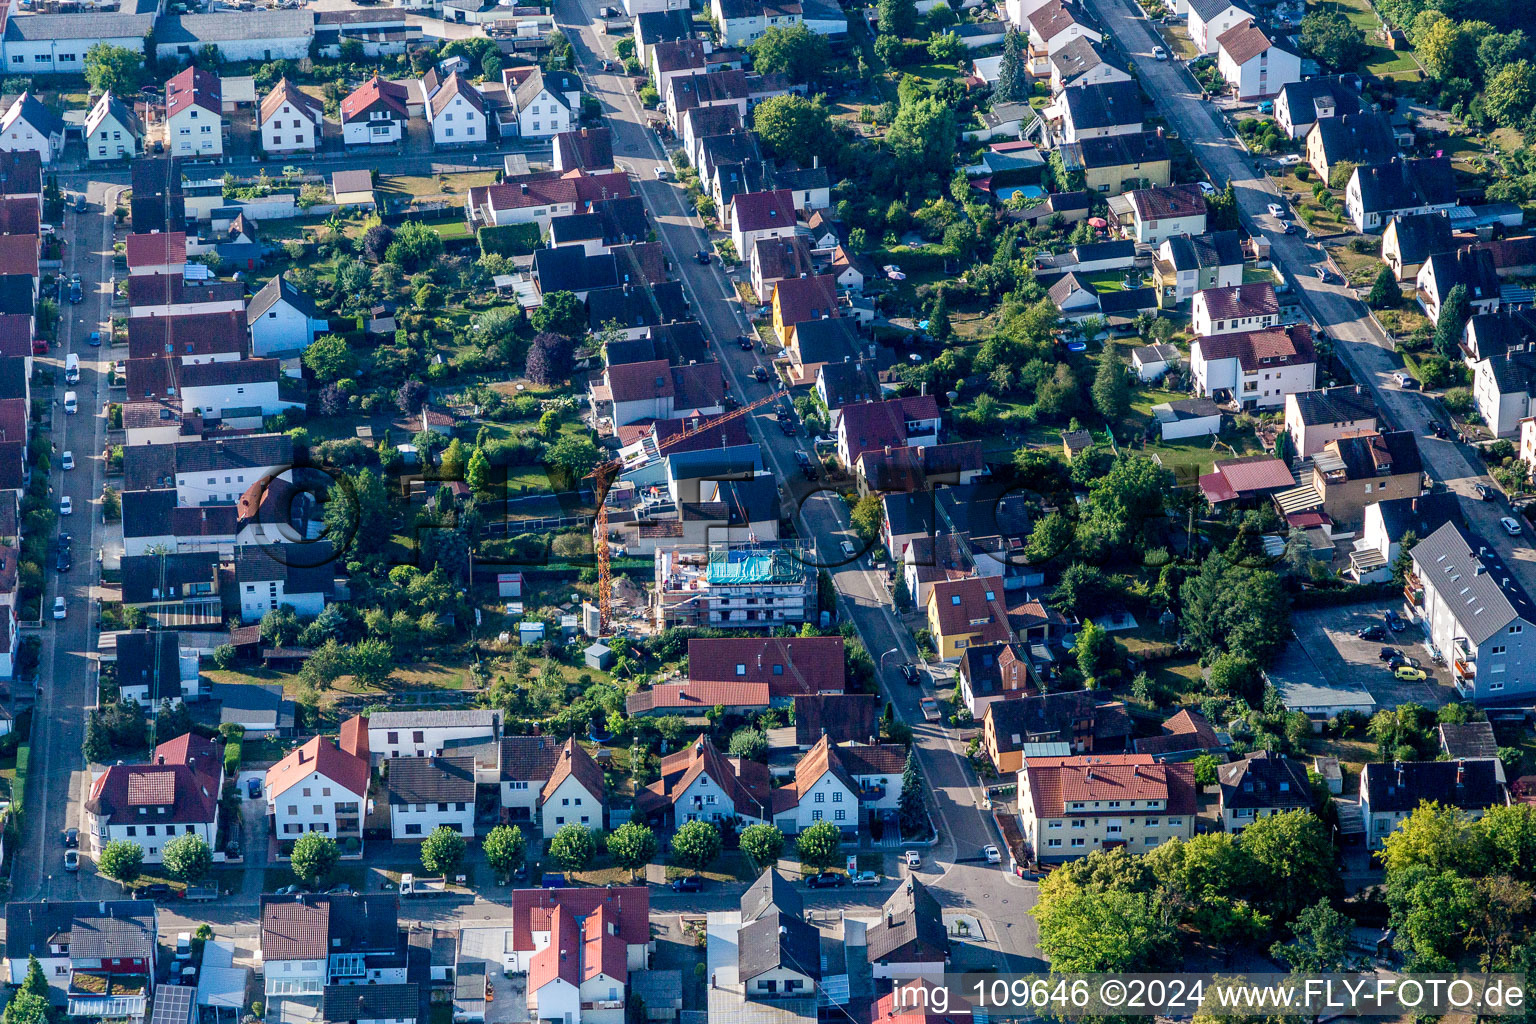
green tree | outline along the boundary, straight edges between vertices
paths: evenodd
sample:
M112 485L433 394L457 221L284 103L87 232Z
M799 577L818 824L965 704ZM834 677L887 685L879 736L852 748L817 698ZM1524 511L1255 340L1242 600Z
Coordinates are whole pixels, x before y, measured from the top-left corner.
M902 774L902 788L898 803L898 817L902 833L916 837L928 834L928 819L924 794L924 783L914 754L909 751Z
M1207 199L1207 208L1208 226L1211 231L1224 230L1236 230L1241 226L1233 183L1229 181L1221 192ZM1159 323L1164 324L1171 323L1165 318L1160 318Z
M760 868L771 868L782 854L785 844L785 836L776 826L766 823L758 823L743 829L739 836L739 845L741 850L747 853Z
M1075 650L1077 664L1086 681L1092 681L1101 674L1114 668L1116 657L1116 643L1107 630L1090 619L1086 619L1078 634Z
M768 740L762 729L747 724L736 730L730 738L728 749L731 756L753 761L761 760L768 750Z
M463 443L459 438L453 438L439 457L440 478L446 480L463 480L467 469L468 456Z
M1438 871L1481 872L1488 865L1490 849L1483 830L1472 828L1468 814L1458 808L1434 802L1423 802L1384 840L1382 849L1377 855L1389 875L1403 872L1420 865Z
M957 60L965 53L967 48L965 43L955 31L942 32L934 31L925 45L929 54L935 61L950 63Z
M308 831L295 841L290 856L290 869L301 882L312 886L330 875L340 861L340 850L335 840L326 834Z
M1504 66L1489 78L1483 94L1484 103L1489 115L1498 124L1509 127L1515 126L1528 116L1536 105L1536 66L1529 60L1522 59Z
M606 838L607 850L614 863L630 872L632 878L656 857L659 847L657 838L653 830L644 824L632 821L624 824L610 833Z
M954 110L933 97L924 97L901 107L885 138L902 170L908 173L946 173L951 168L956 147L957 128Z
M1107 345L1100 358L1091 392L1094 406L1112 427L1128 412L1130 405L1129 387L1123 363L1117 353Z
M1342 972L1347 968L1349 946L1354 922L1336 910L1325 900L1321 900L1303 909L1289 926L1293 936L1290 943L1275 943L1270 950L1271 957L1286 961L1293 973L1321 974Z
M778 73L786 75L792 82L806 82L824 72L830 60L830 48L826 38L812 31L801 23L789 27L772 26L746 48L753 56L752 70L762 73Z
M893 35L899 38L904 38L911 35L916 26L917 12L914 0L879 0L877 10L878 18L877 25L879 33L883 35Z
M1367 301L1372 308L1379 309L1395 308L1401 304L1402 292L1395 273L1390 266L1383 265L1376 278L1369 293Z
M1212 554L1203 562L1199 571L1185 580L1179 592L1182 604L1181 625L1202 649L1219 648L1248 656L1262 664L1278 651L1288 631L1288 607L1278 574L1268 568L1254 568L1230 563L1221 554Z
M126 100L132 100L132 94L138 91L144 79L145 69L143 55L131 49L98 41L87 50L84 59L84 73L93 93L97 94L110 92Z
M1355 71L1370 51L1363 32L1350 21L1343 12L1333 10L1316 10L1302 18L1301 39L1303 48L1319 61L1338 72Z
M211 871L213 864L212 852L202 836L195 834L183 834L167 841L161 851L163 866L171 878L191 885L200 882Z
M842 837L840 829L832 822L823 820L814 823L809 827L801 831L796 838L797 853L801 862L819 871L824 871L839 862Z
M36 956L29 954L27 971L19 990L19 993L46 997L49 995L50 987L46 977Z
M87 712L85 723L82 753L88 763L104 763L110 759L112 750L109 734L103 726L99 715L95 711Z
M856 533L867 542L872 542L879 536L883 522L883 506L880 497L872 493L860 499L855 505L850 515L850 521Z
M366 638L353 645L348 658L350 673L357 682L366 687L377 687L390 677L395 667L396 656L391 644L382 639Z
M591 830L578 824L572 823L561 827L550 841L549 853L562 867L567 873L574 874L586 870L597 854L596 840Z
M496 498L492 466L481 448L477 446L471 453L466 470L466 481L477 498L488 499Z
M424 870L431 874L440 874L446 877L451 877L463 862L466 854L466 842L463 836L456 830L447 826L438 826L423 840L420 852L420 858Z
M1467 288L1462 284L1457 284L1449 292L1441 305L1435 326L1434 345L1439 354L1452 361L1459 361L1463 330L1471 314L1470 300Z
M1476 40L1459 21L1446 18L1435 23L1415 39L1415 51L1430 78L1443 82L1456 77L1470 78L1475 72Z
M1055 872L1040 885L1038 902L1030 911L1038 923L1040 948L1050 961L1053 971L1068 973L1126 972L1157 969L1170 963L1177 947L1174 929L1148 893L1079 885L1069 873Z
M813 101L794 94L769 98L758 105L754 112L754 128L764 146L775 155L808 166L832 135L830 114L820 100Z
M1282 922L1294 919L1303 908L1331 895L1338 889L1339 879L1334 850L1323 822L1309 810L1297 810L1258 819L1246 827L1239 836L1239 844L1255 865L1255 873L1251 881L1257 904Z
M0 1014L0 1024L48 1024L52 1016L52 1007L48 996L27 992L18 992Z
M1022 102L1028 97L1029 81L1024 59L1024 35L1011 29L1006 32L1002 56L993 93L995 100L1002 102Z
M694 820L686 823L674 833L671 846L674 859L695 874L701 873L718 857L722 849L722 839L716 826L708 821Z
M1213 659L1206 672L1206 687L1213 694L1239 699L1256 708L1262 700L1264 681L1258 665L1251 657L1231 652L1223 652Z
M443 250L442 238L432 227L421 221L406 220L396 229L393 239L386 250L386 260L400 267L405 274L413 274L420 270L429 269Z
M488 864L501 878L508 878L523 863L526 851L526 840L519 826L499 825L488 831L482 842L482 848Z
M104 846L98 858L98 869L101 874L126 886L138 878L142 865L144 850L139 844L123 839L111 841Z
M1221 758L1213 754L1202 754L1193 759L1192 763L1196 784L1202 787L1217 785L1219 781L1219 767L1223 762Z
M353 358L347 341L338 334L324 334L314 340L304 351L301 358L304 364L321 384L330 384L353 375Z
M565 435L545 447L545 457L547 461L561 468L574 480L579 480L588 474L597 465L601 458L601 453L595 444L586 436Z
M561 290L545 294L539 307L530 314L530 323L538 332L548 332L572 338L585 334L588 318L584 304L573 292Z

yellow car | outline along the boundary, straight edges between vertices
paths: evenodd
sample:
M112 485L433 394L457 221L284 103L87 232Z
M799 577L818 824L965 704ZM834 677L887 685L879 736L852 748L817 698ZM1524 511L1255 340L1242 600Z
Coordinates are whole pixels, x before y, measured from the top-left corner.
M1396 679L1408 681L1422 681L1427 678L1427 674L1424 670L1408 665L1403 665L1394 670L1394 675Z

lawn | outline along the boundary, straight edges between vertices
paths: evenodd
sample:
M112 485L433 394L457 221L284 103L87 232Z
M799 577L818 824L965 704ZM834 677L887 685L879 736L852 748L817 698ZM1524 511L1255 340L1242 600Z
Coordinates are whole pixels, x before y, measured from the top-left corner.
M1262 449L1251 429L1228 429L1220 438L1207 437L1178 441L1147 443L1143 454L1156 457L1163 467L1174 472L1179 485L1191 484L1198 475L1210 472L1216 461L1251 455L1262 454Z
M1382 326L1394 335L1410 336L1418 327L1431 323L1415 302L1405 300L1401 308L1390 310L1378 310L1376 315ZM1412 282L1407 282L1404 289L1411 287Z
M1166 43L1168 50L1180 60L1188 61L1193 60L1201 55L1189 36L1187 28L1184 24L1158 24L1156 27Z
M1379 77L1416 74L1419 68L1416 58L1408 51L1394 51L1381 43L1376 34L1382 26L1381 20L1366 0L1334 0L1333 8L1344 12L1350 22L1363 32L1369 52L1365 65L1366 71Z
M1346 277L1351 287L1360 288L1369 287L1375 280L1384 264L1379 255L1375 253L1358 253L1347 244L1326 246L1329 253Z
M435 231L444 242L468 240L471 236L469 225L461 216L449 219L423 222Z
M1245 265L1243 272L1243 283L1268 283L1272 284L1276 283L1275 272L1271 269L1265 268L1249 267Z
M379 175L377 191L392 199L408 198L426 201L444 200L455 206L462 206L470 188L495 184L497 174L493 171L455 172L436 176L410 175Z
M1298 218L1308 225L1316 234L1330 234L1352 230L1352 226L1345 218L1346 214L1341 204L1337 216L1323 208L1311 191L1316 178L1303 182L1293 172L1282 175L1274 181L1286 193L1296 209Z
M1087 279L1099 293L1111 292L1124 290L1124 281L1125 275L1123 271L1105 271L1095 274L1087 275Z
M1478 164L1489 159L1485 142L1471 135L1457 135L1436 141L1437 155L1443 155L1450 158L1454 169L1469 174L1475 174L1479 172Z

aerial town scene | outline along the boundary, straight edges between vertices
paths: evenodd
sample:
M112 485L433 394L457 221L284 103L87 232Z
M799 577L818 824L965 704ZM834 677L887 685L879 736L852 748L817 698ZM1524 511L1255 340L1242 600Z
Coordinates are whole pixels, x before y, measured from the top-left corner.
M1004 1014L984 999L923 1003L955 976L1524 973L1536 958L1536 26L1529 0L610 0L164 0L0 0L0 878L9 1024L984 1024Z

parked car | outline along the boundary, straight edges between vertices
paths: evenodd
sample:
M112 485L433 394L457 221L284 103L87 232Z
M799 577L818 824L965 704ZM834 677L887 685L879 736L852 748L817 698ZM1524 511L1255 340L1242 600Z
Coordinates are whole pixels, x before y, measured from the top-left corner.
M262 787L261 779L255 778L248 779L246 790L248 798L255 799L261 797Z
M778 422L783 433L787 436L794 436L796 433L796 426L794 420L784 419L780 419Z
M655 177L659 180L668 180L672 177L672 173L670 169L664 166L657 166L655 169Z
M68 294L68 301L72 304L79 304L83 299L83 291L81 283L77 281L71 283Z
M1204 196L1213 196L1217 194L1216 188L1208 181L1202 180L1196 183Z
M1427 673L1421 669L1407 665L1401 665L1393 670L1394 677L1400 680L1411 681L1422 681L1427 678Z
M62 839L65 849L77 848L79 844L79 829L74 827L63 830Z
M66 450L61 457L61 469L65 471L70 471L76 468L72 451Z
M738 346L745 351L750 351L752 347L752 342L750 337L746 335L739 335L737 339Z
M1374 624L1357 630L1356 635L1358 638L1371 641L1380 642L1387 640L1389 636L1387 629L1383 626L1378 624Z
M63 866L65 871L70 872L75 872L79 870L79 851L76 849L67 849L63 856Z
M770 378L770 374L767 368L759 364L753 367L752 374L754 380L761 382L767 382Z
M903 663L900 667L900 671L903 678L907 685L918 685L920 682L920 677L916 668L912 663Z
M983 854L988 864L1000 864L1001 858L999 849L993 845L988 845L983 849Z
M1417 659L1404 655L1400 654L1388 663L1388 667L1395 672L1398 668L1405 667L1417 668L1421 667L1421 662Z
M49 343L46 339L34 339L32 346L32 351L34 355L45 355L49 350Z
M696 254L696 261L702 265L708 265L711 261L711 253L707 250L699 250Z
M847 875L840 873L827 871L807 878L807 885L812 888L835 887L840 887L847 884Z
M925 719L930 722L937 722L941 720L942 716L937 702L933 697L927 696L923 696L920 700L920 707Z
M1388 609L1385 613L1385 617L1388 628L1395 632L1399 632L1406 628L1407 622L1399 613L1392 609Z
M137 887L132 891L134 899L170 899L175 892L167 883L151 883ZM299 886L289 886L295 892L299 891Z
M1380 650L1378 655L1378 659L1384 662L1391 662L1403 656L1401 651L1397 650L1396 648L1383 646Z
M1167 58L1167 54L1163 47L1159 46L1154 46L1151 52L1155 60L1160 61L1165 61Z
M853 544L849 541L845 539L839 542L839 548L846 557L854 557L856 550Z
M690 875L675 879L671 885L673 891L682 893L703 891L703 879L697 875Z
M72 499L68 495L61 497L59 509L59 514L63 516L71 515L73 510L72 503Z
M920 852L916 850L906 850L903 855L904 863L908 868L915 868L921 866L922 860Z
M870 870L865 870L859 872L851 878L851 884L856 886L875 885L879 884L880 878L877 872Z
M83 193L76 196L74 208L77 213L86 213L88 206L86 197Z
M100 347L102 344L102 337L100 331L92 331L88 337L88 344L92 347Z
M68 540L68 536L64 535L61 539L61 546L58 552L56 560L56 572L63 573L69 571L72 566L72 552Z
M1431 433L1437 438L1442 439L1449 439L1449 431L1445 424L1438 421L1432 421L1429 428ZM1491 500L1491 491L1490 497L1482 500Z
M1500 518L1500 524L1507 533L1512 536L1519 536L1523 531L1521 524L1515 518L1506 516Z
M1287 154L1279 157L1277 161L1281 166L1290 166L1299 164L1303 158L1297 154Z
M65 597L60 595L55 598L52 609L52 617L56 620L63 620L67 618L67 606Z
M1418 390L1420 386L1418 380L1404 371L1399 371L1393 374L1393 380L1402 390Z
M1270 203L1267 208L1270 215L1277 219L1284 219L1285 212L1283 207L1276 203Z

